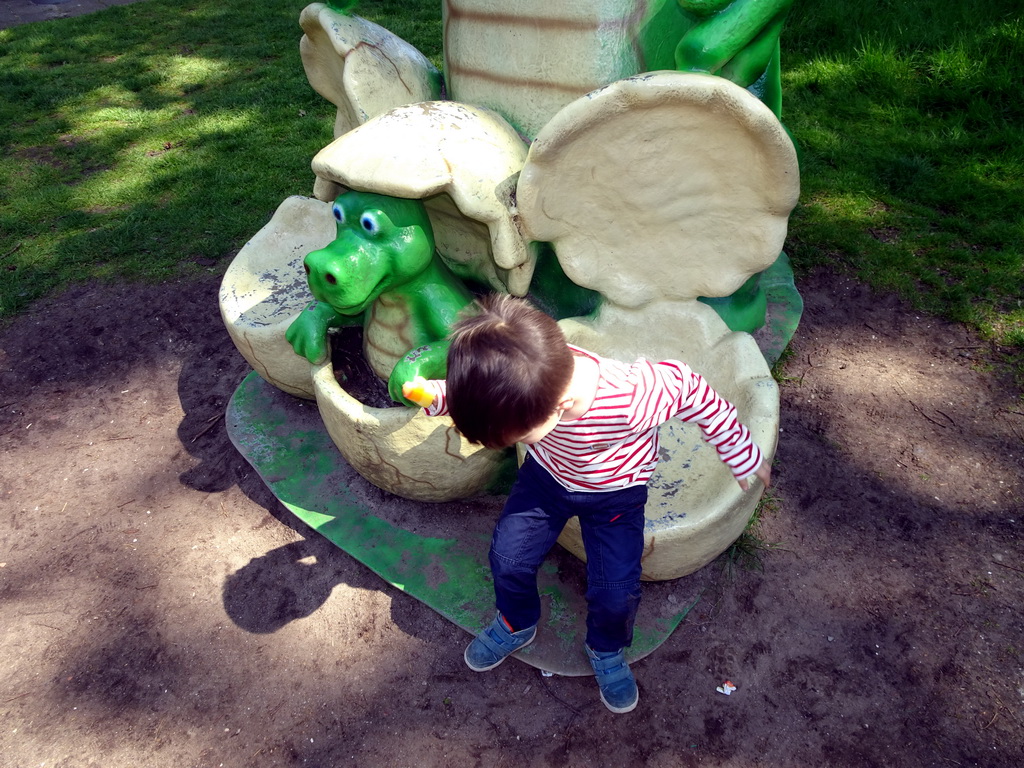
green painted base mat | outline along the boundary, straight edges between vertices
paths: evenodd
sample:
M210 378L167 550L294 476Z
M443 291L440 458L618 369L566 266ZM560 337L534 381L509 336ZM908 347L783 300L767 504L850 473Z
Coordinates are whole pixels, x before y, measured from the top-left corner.
M301 520L391 584L419 600L473 635L492 620L495 612L487 554L492 529L503 504L503 497L492 496L447 503L421 503L392 496L369 484L344 461L323 426L316 404L282 393L252 372L239 386L227 407L226 422L230 439L281 502ZM549 673L573 676L592 674L583 649L585 634L585 565L557 544L542 568L539 581L544 613L536 641L515 656L523 661ZM710 583L714 564L694 574L668 582L644 583L642 603L637 618L633 643L626 656L632 661L650 654L674 631Z

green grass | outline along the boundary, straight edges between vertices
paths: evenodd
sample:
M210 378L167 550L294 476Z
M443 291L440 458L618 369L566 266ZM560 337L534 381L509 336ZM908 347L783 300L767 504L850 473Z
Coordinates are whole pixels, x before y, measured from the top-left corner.
M334 108L309 88L298 55L300 0L152 0L87 16L0 31L0 146L0 318L9 317L58 289L88 279L160 280L201 270L222 271L238 247L261 227L285 196L312 192L311 157L330 140ZM825 264L905 297L917 308L965 323L1012 351L1024 371L1024 97L1024 16L1018 0L797 0L783 38L784 119L800 146L803 196L792 218L788 249L799 272ZM361 0L357 11L414 44L441 66L440 0Z
M792 218L789 250L800 270L819 265L836 266L881 289L895 291L920 309L970 325L1002 345L1015 348L1018 366L1024 354L1024 105L1024 13L1016 0L973 2L922 0L916 2L797 0L783 43L784 119L801 147L802 202Z
M743 532L718 558L724 573L730 578L734 577L737 570L754 571L764 571L763 557L766 553L781 549L781 543L769 541L764 538L761 531L761 524L765 516L775 514L780 509L780 501L771 490L767 490L752 513Z
M265 223L279 203L290 194L311 194L314 177L308 165L314 154L331 140L334 107L309 88L300 60L298 15L305 3L291 0L148 1L82 17L0 30L0 75L4 97L0 104L0 189L0 318L9 317L58 289L86 279L159 280L202 270L222 270L237 249ZM410 14L395 26L440 63L440 20ZM365 3L364 15L394 22L399 3Z

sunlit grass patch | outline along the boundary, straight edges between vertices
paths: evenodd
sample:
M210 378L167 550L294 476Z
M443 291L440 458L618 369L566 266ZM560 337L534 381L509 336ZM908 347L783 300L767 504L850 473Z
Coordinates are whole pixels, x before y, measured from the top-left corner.
M7 30L0 65L8 97L0 106L0 136L8 149L0 160L0 175L6 192L0 204L0 314L9 315L56 288L84 279L164 279L201 269L219 269L247 238L260 228L284 196L312 192L311 156L330 140L334 108L308 87L298 54L298 10L293 2L265 2L257 9L243 2L181 4L155 0L78 18Z
M837 265L880 289L897 291L919 309L969 323L1005 347L1019 347L1021 320L1015 309L1024 298L1024 107L1019 96L1024 74L1024 22L1019 8L1011 3L827 3L811 0L795 5L785 58L785 119L801 147L803 199L792 220L790 253L798 270L819 264Z

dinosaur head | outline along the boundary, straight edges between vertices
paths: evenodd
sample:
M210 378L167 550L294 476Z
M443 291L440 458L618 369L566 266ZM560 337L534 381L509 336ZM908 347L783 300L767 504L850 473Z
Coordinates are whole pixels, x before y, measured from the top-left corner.
M434 251L434 240L431 226L423 205L420 201L349 190L338 196L332 206L337 228L337 238L325 247L309 253L304 260L309 286L314 298L329 305L341 315L355 316L365 311L381 294L404 285L422 273L430 265Z

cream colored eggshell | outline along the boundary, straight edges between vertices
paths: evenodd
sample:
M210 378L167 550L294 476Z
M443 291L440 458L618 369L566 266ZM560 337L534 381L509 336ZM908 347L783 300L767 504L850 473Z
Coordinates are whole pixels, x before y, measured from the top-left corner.
M309 84L321 95L338 107L333 135L338 136L395 106L438 98L440 94L440 73L416 48L382 27L357 16L349 16L333 10L323 3L313 3L305 8L300 15L300 24L305 34L300 42L300 53Z
M469 497L484 490L495 480L507 457L505 453L472 445L459 435L449 417L427 417L420 408L374 408L365 406L342 389L335 378L330 362L313 368L313 381L318 407L328 433L347 462L366 479L381 489L409 499L436 502Z
M222 318L233 342L248 363L267 381L285 392L310 399L314 398L308 360L295 353L285 337L285 331L295 317L312 301L302 263L308 252L325 246L335 238L336 230L330 205L311 198L292 196L282 202L271 219L239 252L225 272L219 292L219 306Z
M799 186L797 159L791 140L770 110L747 91L720 77L661 71L619 81L569 104L549 122L534 141L517 187L517 206L525 233L534 239L553 242L565 273L577 284L597 291L619 306L636 307L657 300L731 295L751 275L770 266L781 251L787 230L788 216L797 201Z
M320 180L315 193L322 199L331 199L341 186L404 198L424 199L435 231L436 246L442 258L459 276L472 275L494 288L522 296L528 289L535 263L536 253L523 239L515 223L512 191L528 150L522 140L505 120L492 111L453 102L436 101L404 106L392 110L337 138L314 157L312 167Z
M605 305L594 319L576 318L559 322L569 342L599 354L628 362L641 357L651 360L680 359L702 374L717 391L736 406L741 420L750 429L754 441L770 460L776 450L779 421L779 390L755 341L748 334L731 332L712 310L699 302L660 302L638 311ZM649 487L642 572L644 580L664 580L685 576L713 560L742 533L759 500L762 484L752 477L752 489L744 493L712 447L703 442L698 427L673 420L661 428L661 461ZM586 560L578 519L572 519L558 541L573 554Z

